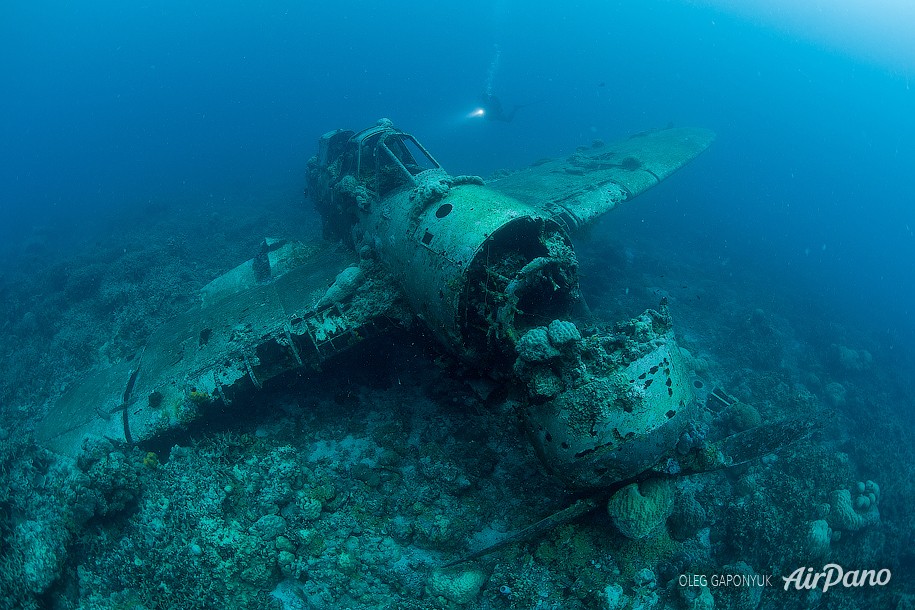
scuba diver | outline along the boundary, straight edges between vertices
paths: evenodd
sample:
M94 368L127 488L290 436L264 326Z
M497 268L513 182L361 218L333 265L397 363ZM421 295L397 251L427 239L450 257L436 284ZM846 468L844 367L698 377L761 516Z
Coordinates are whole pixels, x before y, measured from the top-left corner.
M485 89L483 94L480 99L481 106L471 113L471 117L482 117L491 121L511 122L517 111L524 105L515 105L510 111L506 113L503 108L501 102L493 93L493 82L500 62L501 52L499 45L494 45L495 53L488 70Z
M504 112L501 102L495 95L487 92L481 98L481 115L488 120L507 122L511 122L513 119L517 110L524 106L516 105L507 113Z

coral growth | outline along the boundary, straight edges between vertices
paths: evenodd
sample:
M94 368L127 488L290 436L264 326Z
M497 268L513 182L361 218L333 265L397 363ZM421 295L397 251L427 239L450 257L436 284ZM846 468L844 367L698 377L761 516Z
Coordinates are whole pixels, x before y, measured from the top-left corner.
M537 363L544 362L557 357L560 355L559 350L554 347L549 339L548 331L546 327L535 327L523 335L519 341L516 348L520 359L525 362L530 363Z
M880 515L878 506L880 498L880 490L878 485L872 481L858 483L855 487L853 495L852 490L844 489L834 491L830 497L830 508L826 516L826 520L833 529L853 532L880 522Z
M640 539L650 536L663 526L673 508L674 490L670 482L664 479L654 478L643 482L630 484L614 493L608 502L607 510L615 526L626 536L633 539Z
M481 589L488 577L485 571L476 565L465 565L460 567L434 570L431 575L428 585L430 595L444 598L449 601L458 604L467 604L474 600L479 594Z

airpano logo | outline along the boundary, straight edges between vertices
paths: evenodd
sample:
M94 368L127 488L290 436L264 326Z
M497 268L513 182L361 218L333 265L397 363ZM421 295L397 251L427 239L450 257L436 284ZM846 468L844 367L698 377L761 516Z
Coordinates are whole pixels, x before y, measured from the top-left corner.
M846 588L861 587L885 586L889 583L892 577L891 571L886 568L875 570L870 569L845 571L843 567L837 564L831 563L823 566L821 571L816 572L810 567L799 567L786 577L782 577L784 584L784 590L788 591L792 587L796 590L807 590L820 589L825 592L834 587L841 586Z

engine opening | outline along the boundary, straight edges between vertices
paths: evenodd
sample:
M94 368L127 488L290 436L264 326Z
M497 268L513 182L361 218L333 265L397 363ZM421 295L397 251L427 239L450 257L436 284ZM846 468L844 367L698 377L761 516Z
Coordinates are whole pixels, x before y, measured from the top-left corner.
M503 226L486 240L468 268L464 292L461 297L459 316L465 347L476 357L498 361L502 364L510 364L515 359L514 346L516 341L530 328L548 324L555 319L568 319L580 300L577 271L577 261L568 236L556 223L542 218L522 217Z
M534 265L535 269L522 272L523 279L514 293L516 303L512 326L521 333L535 326L547 325L557 318L567 319L577 299L577 275L574 268L570 270L569 266L560 260L548 259L544 265Z

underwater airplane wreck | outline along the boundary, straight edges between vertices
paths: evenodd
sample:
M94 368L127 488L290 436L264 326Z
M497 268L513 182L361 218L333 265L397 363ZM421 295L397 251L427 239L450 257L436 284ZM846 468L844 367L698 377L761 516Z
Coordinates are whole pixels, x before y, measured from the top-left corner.
M310 243L266 239L257 255L202 287L198 304L156 330L136 358L95 370L55 399L35 436L56 453L76 456L87 434L130 444L147 441L179 429L293 369L331 367L336 355L362 345L365 338L422 324L445 350L499 384L507 384L522 407L518 413L545 468L574 490L602 489L653 470L669 474L696 472L755 457L783 439L785 430L766 428L749 437L720 439L712 452L696 443L693 422L712 392L695 374L679 349L665 304L625 321L594 321L580 295L577 259L571 237L600 216L654 186L703 152L715 138L710 130L678 127L640 133L616 143L581 149L565 159L542 162L486 183L479 177L449 175L417 139L384 119L363 131L335 130L322 136L307 169L307 191L321 215L325 239Z

